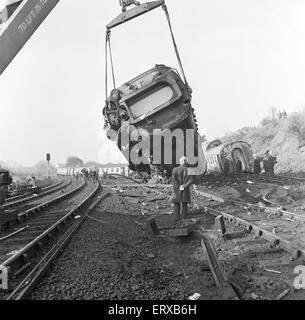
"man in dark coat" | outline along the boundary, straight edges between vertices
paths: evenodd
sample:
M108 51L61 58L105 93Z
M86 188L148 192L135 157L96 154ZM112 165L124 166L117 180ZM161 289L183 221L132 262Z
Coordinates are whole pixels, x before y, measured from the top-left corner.
M273 177L274 175L274 167L277 162L277 158L276 157L272 155L272 151L270 151L268 158L268 165L269 171L269 175Z
M253 164L253 173L256 174L260 174L261 172L261 163L262 159L255 154L252 156L254 157Z
M189 160L185 157L180 158L180 166L174 169L172 173L172 177L173 191L174 195L173 196L174 207L175 221L181 220L180 216L181 202L182 204L182 219L186 219L187 213L187 204L191 202L190 187L193 181L192 176L189 175L187 165Z

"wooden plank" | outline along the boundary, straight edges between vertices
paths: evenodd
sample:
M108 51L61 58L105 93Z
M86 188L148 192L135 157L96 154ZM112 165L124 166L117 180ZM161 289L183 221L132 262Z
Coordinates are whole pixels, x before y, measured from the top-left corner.
M223 234L221 235L225 235L226 231L226 225L225 227L224 217L222 215L218 215L220 216L216 217L215 222L215 229L220 232Z
M221 202L221 203L225 202L225 199L221 197L216 196L212 194L207 193L197 190L195 190L195 194L196 193L201 196L202 196L211 200L213 200L217 202Z
M173 237L188 236L195 228L200 222L200 219L184 219L186 220L181 220L177 222L177 224L173 226L169 231L168 229L167 235Z
M239 300L239 299L230 284L226 275L223 267L219 260L218 260L215 248L214 248L213 244L207 237L202 235L202 238L201 243L206 255L207 260L214 279L217 287L221 296L224 300Z
M189 228L186 228L182 229L172 229L168 230L167 234L169 235L167 236L174 237L178 237L187 236L194 230L190 230Z

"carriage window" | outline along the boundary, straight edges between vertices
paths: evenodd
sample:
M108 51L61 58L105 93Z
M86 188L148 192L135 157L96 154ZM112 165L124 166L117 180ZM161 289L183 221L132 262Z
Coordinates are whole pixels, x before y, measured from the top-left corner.
M130 110L132 114L135 119L145 115L151 111L152 111L168 101L173 97L173 93L172 89L168 86L166 86L154 92L140 100L136 102L130 106Z

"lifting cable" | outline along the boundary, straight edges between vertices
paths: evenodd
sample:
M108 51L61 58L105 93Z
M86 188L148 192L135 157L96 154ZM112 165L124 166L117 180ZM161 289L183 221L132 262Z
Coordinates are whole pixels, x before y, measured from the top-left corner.
M112 32L108 29L107 28L106 34L105 53L105 87L106 99L104 100L107 100L108 96L108 50L109 48L109 53L111 66L112 74L113 86L115 90L116 86L114 70L114 66L112 53L110 37L111 33Z
M109 54L112 72L113 87L116 88L116 85L114 71L113 57L112 54L110 38L111 32L109 28L107 28L106 33L105 54L105 63L106 61L105 70L105 89L106 97L106 101L108 97L108 48L109 50ZM181 72L182 75L185 83L188 87L191 94L192 91L187 81L186 77L182 63L178 48L173 31L170 16L166 5L165 4L161 7L165 12L168 23L175 52Z
M171 22L169 13L166 5L164 4L162 7L162 8L165 12L169 27L173 43L176 55L179 65L182 75L184 79L185 83L189 88L191 91L191 89L188 84L184 70L182 63L177 45L173 31Z

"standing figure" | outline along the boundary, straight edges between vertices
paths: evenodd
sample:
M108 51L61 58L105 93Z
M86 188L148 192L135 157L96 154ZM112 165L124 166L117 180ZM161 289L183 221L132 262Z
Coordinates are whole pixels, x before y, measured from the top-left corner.
M267 151L264 155L263 159L263 163L264 171L266 175L269 175L270 170L269 169L269 160L268 162L269 156L269 151Z
M148 183L148 175L145 171L142 175L142 182L143 184Z
M141 4L138 1L134 0L120 0L120 5L122 8L122 12L126 12L126 7L127 7L133 4L137 6Z
M261 172L261 163L262 159L255 154L252 156L254 157L253 164L253 173L256 174L260 174Z
M273 177L274 175L274 167L277 162L277 157L276 157L272 155L272 151L270 151L268 158L268 165L269 171L269 175Z
M94 172L94 176L95 182L99 182L99 169L96 168Z
M179 221L181 219L180 214L181 204L182 202L182 219L186 219L187 215L187 204L191 202L190 187L193 181L192 176L189 175L187 167L188 160L185 156L180 159L180 166L174 169L172 173L172 180L174 196L173 197L174 206L175 222Z
M88 182L89 173L87 169L85 168L84 167L81 171L82 175L83 173L83 178L85 182Z

